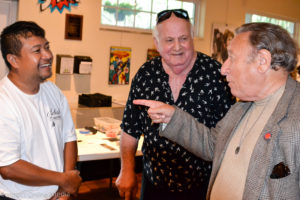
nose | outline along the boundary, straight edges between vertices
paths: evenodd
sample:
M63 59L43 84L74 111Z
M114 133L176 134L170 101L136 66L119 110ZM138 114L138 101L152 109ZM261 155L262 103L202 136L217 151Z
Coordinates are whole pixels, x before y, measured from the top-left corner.
M181 44L179 40L175 40L174 47L175 50L180 50L181 46Z
M53 55L51 50L49 49L44 49L43 51L43 55L42 53L44 59L50 59L48 60L53 59Z
M230 71L229 64L229 60L228 57L222 65L221 70L221 74L225 76L228 75L229 71Z

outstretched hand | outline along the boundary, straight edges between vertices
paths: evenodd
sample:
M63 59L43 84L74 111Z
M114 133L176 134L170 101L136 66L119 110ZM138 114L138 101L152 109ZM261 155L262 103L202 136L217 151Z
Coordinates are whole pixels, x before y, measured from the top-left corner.
M175 111L175 108L172 106L159 101L149 100L135 99L137 100L133 100L133 103L136 105L141 105L149 107L148 112L149 117L151 118L153 123L168 123L172 117Z

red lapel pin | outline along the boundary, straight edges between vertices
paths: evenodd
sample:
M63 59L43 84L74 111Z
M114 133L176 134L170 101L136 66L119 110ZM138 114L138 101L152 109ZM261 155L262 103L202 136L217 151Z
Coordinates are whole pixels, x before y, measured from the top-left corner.
M269 132L265 134L264 137L265 140L270 140L272 135L271 136L271 132L270 134Z

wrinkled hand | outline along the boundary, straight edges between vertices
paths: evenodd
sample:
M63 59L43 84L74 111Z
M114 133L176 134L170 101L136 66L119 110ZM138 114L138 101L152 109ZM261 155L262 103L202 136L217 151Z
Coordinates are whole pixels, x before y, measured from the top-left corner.
M78 170L69 170L71 171L64 172L63 175L64 180L62 185L60 185L61 189L66 192L71 194L72 195L76 195L82 180L82 178L78 175L80 174Z
M172 106L159 101L150 100L146 100L136 99L138 100L133 100L133 103L137 105L141 105L149 107L148 112L149 117L151 118L153 123L168 123L172 117L175 111L175 108Z
M124 198L125 196L125 200L130 200L135 198L138 190L137 178L134 172L126 172L126 173L121 171L115 183L119 191L120 196Z

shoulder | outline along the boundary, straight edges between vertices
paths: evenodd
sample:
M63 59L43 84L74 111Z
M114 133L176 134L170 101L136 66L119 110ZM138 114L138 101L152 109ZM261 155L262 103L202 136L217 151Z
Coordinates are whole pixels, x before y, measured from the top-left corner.
M294 80L291 78L289 78L286 84L285 89L285 90L281 99L284 99L283 103L289 105L289 112L292 113L297 112L294 114L299 115L300 107L300 84L299 82ZM284 97L287 96L289 97Z
M223 84L221 73L221 65L219 62L208 56L207 55L200 52L197 52L197 58L194 64L191 75L192 76L197 79L198 79L202 82L208 82L207 84L211 85L212 84L218 84L222 83ZM214 80L214 82L211 81Z
M10 82L7 76L3 77L0 81L0 91L2 94L3 89L9 86L9 82Z
M10 83L10 81L7 77L6 75L5 77L0 80L0 99L1 101L11 99L9 98L14 98L14 93L16 93L16 85L15 87L11 81Z
M197 52L197 57L194 66L194 70L197 70L193 72L196 74L200 74L201 76L205 75L206 76L212 76L218 78L220 78L221 65L220 63L209 56L200 52Z
M147 71L152 72L150 71L154 71L162 67L162 63L161 58L159 55L158 57L156 57L146 62L139 68L138 73L143 73Z
M162 73L162 63L161 58L162 57L158 56L144 63L138 70L136 74L134 79L138 80L141 79L145 79L153 77L155 75Z
M200 64L209 64L214 67L220 68L221 67L221 63L220 63L216 60L209 56L201 52L197 52L197 58L196 62Z
M16 109L19 105L15 102L23 102L23 97L18 95L21 93L17 91L16 86L13 85L7 77L4 77L4 78L0 80L0 103L1 117L11 115L14 113L16 113Z

